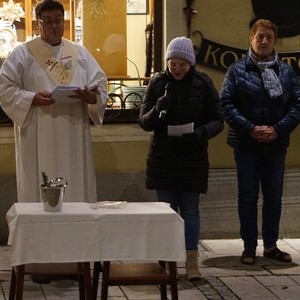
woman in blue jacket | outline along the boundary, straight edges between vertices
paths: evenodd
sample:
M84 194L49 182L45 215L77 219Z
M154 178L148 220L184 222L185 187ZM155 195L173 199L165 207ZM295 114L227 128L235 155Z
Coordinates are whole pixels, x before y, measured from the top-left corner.
M254 264L255 260L258 234L257 221L257 205L260 187L263 195L262 218L262 235L264 247L263 256L288 263L292 260L291 255L278 249L276 243L278 239L285 165L285 160L290 134L298 124L300 119L300 96L299 81L293 69L287 64L279 60L275 47L277 36L277 27L269 20L260 19L253 24L250 31L250 46L247 56L231 65L227 72L220 94L223 117L229 126L228 143L233 147L237 170L238 188L238 208L240 223L240 234L245 246L240 261L245 264Z

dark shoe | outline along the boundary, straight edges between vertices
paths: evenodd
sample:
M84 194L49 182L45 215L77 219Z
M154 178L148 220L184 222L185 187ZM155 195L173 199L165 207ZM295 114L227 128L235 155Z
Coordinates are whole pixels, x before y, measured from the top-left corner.
M291 255L288 253L282 251L278 248L276 246L275 248L268 252L264 251L263 254L264 257L275 260L283 262L291 262L292 260Z
M256 251L251 249L245 249L242 254L241 258L240 259L241 263L249 265L251 265L255 264Z
M31 274L31 280L36 283L41 284L49 284L51 281L51 277L46 275L37 274L33 274L32 276Z

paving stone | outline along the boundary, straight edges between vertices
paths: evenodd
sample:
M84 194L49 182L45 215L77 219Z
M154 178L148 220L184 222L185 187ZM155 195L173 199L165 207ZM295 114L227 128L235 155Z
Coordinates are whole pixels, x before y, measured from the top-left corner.
M44 294L47 300L78 300L79 298L79 291L72 290L66 289L68 290L59 290L61 289L48 291ZM36 298L31 298L34 299ZM43 299L45 299L44 297Z
M25 291L32 292L36 292L41 290L41 286L38 284L31 281L29 281L25 280L24 283L23 290ZM9 291L10 285L10 278L9 280L2 283L2 284L4 291Z
M2 289L1 282L0 285L0 300L5 300L4 295L4 293Z
M214 277L208 277L207 280L212 287L216 290L221 298L221 299L230 298L231 300L238 299L229 289L224 283L224 282L219 279L220 278Z
M131 300L159 300L160 298L160 292L158 287L153 285L146 286L142 285L138 286L122 286L121 288L126 296Z
M23 294L23 300L45 300L45 298L42 292L43 291L24 291ZM58 300L58 299L63 300L75 300L75 298L64 298L60 297L62 298L55 298ZM8 293L5 293L5 299L8 299ZM78 300L78 294L77 296L77 300ZM47 300L48 300L51 298L47 298ZM52 299L50 300L55 300L53 299Z
M293 248L298 251L300 251L300 239L284 239L285 242Z
M255 279L265 286L269 287L274 286L291 286L295 285L295 281L294 281L290 278L287 276L275 276L269 275L271 276L255 276Z
M266 268L271 274L280 275L296 275L300 274L300 266L296 264L286 264L284 265L278 265L270 266L266 266Z
M110 299L114 297L123 297L124 295L124 294L120 287L118 286L109 286L108 293L108 297L109 295ZM100 297L101 293L101 279L98 285L97 293L97 297Z
M243 245L242 240L222 240L218 239L220 240L207 240L201 241L201 244L207 249L208 249L211 254L215 254L217 253L218 255L223 254L236 255L240 254L243 248Z
M296 275L294 276L289 276L290 278L300 285L300 275Z
M226 267L222 268L223 267L218 267L200 268L200 271L203 277L205 278L209 276L243 276L250 275L248 276L261 275L268 275L269 273L268 271L258 266L252 265L254 266L247 266L247 268L234 266L230 267Z
M7 281L11 279L11 271L9 270L10 271L6 270L8 271L0 271L0 282L3 281Z
M178 293L178 298L181 300L206 300L207 298L201 291L196 288L195 289L189 290L179 290ZM169 298L170 300L170 297Z
M262 299L274 299L274 295L254 278L249 276L245 277L241 276L239 277L222 277L221 279L226 285L235 295L241 299L245 300Z
M295 300L300 299L300 286L298 285L295 285L291 286L273 286L269 287L270 291L280 299L283 300Z
M41 284L42 289L46 292L49 291L62 290L66 290L64 289L79 291L79 285L77 281L73 280L54 280L56 281L51 281L51 283L47 284Z

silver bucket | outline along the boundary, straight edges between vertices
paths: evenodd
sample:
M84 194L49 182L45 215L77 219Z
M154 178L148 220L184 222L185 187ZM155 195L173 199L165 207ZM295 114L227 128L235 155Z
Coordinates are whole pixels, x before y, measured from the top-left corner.
M44 211L49 212L58 212L62 211L63 205L63 201L65 190L66 187L68 183L66 179L61 177L53 179L46 184L42 184L41 187L41 191L43 207Z

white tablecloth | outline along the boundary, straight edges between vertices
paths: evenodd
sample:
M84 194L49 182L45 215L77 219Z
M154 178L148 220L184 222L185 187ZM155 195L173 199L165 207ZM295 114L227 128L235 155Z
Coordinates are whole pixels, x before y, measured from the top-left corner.
M125 260L146 260L185 261L184 223L179 215L170 208L168 204L159 202L127 203L122 208L102 208L92 209L88 203L75 203L64 203L62 212L44 212L41 203L16 203L11 207L6 216L9 227L9 237L8 244L12 246L12 265L28 264L28 263L100 261Z

